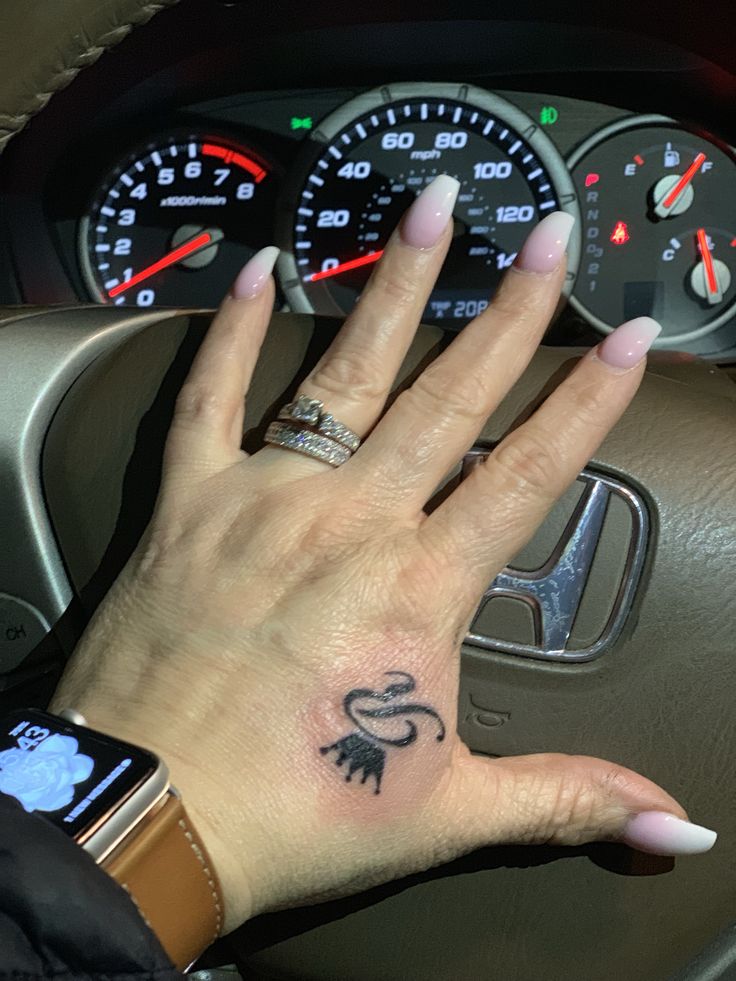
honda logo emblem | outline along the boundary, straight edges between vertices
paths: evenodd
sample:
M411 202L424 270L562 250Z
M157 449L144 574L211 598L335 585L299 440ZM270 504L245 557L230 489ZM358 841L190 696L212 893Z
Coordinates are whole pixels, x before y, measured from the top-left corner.
M534 627L534 644L519 643L472 631L466 637L466 644L484 649L540 659L569 662L590 661L612 647L620 635L632 606L643 568L649 532L648 513L641 497L617 479L585 470L577 478L584 486L580 497L552 553L541 567L532 571L523 571L508 567L501 571L484 595L481 608L496 597L506 597L521 601L531 608ZM631 533L621 578L604 627L595 641L582 648L571 646L571 637L600 541L612 495L622 499L630 511ZM475 449L466 456L463 467L463 476L488 457L489 451Z

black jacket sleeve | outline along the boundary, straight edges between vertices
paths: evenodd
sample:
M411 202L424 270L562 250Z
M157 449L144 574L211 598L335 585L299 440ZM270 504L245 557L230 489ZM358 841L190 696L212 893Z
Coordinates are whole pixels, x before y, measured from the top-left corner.
M26 813L16 800L0 793L0 981L48 981L87 981L181 981L182 975L172 966L160 944L124 890L63 832L41 817Z

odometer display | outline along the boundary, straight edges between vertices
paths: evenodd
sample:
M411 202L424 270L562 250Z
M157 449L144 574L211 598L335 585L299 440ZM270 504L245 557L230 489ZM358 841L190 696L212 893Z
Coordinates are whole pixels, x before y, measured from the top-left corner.
M249 148L218 138L188 134L160 138L132 153L103 180L80 227L79 242L82 270L92 297L102 302L148 307L154 305L187 306L217 306L245 262L268 241L276 191L270 165Z
M520 110L501 99L467 86L425 85L415 92L409 84L362 95L325 120L311 138L320 145L299 187L280 270L293 309L343 315L351 310L396 223L414 198L437 174L448 173L462 182L455 211L454 240L436 288L425 311L424 321L460 328L487 305L504 270L511 264L532 227L547 214L561 208L577 214L576 199L564 164L546 135ZM571 244L571 271L577 264L578 239Z

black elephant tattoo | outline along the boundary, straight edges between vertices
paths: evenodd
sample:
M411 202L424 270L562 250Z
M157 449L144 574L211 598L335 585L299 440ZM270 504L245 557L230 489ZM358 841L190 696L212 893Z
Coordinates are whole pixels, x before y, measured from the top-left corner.
M445 726L439 714L429 706L414 702L404 702L399 699L415 691L416 683L412 676L405 672L389 671L386 676L404 679L392 682L382 692L364 688L351 689L342 701L346 716L358 728L329 745L320 747L320 752L323 756L333 751L337 754L334 761L337 767L347 764L346 782L351 782L354 774L363 772L359 783L364 784L372 777L375 781L374 793L379 795L386 762L386 747L405 747L415 742L419 735L419 727L414 717L428 717L437 724L436 741L440 742L444 740L446 732ZM404 734L381 734L380 727L385 720L402 720L405 724ZM370 702L380 703L371 707Z

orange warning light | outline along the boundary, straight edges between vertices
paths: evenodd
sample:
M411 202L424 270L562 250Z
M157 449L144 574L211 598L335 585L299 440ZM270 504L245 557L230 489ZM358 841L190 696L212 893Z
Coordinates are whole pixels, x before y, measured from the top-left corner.
M618 220L616 223L610 237L611 242L616 245L622 245L627 242L630 238L626 222Z

